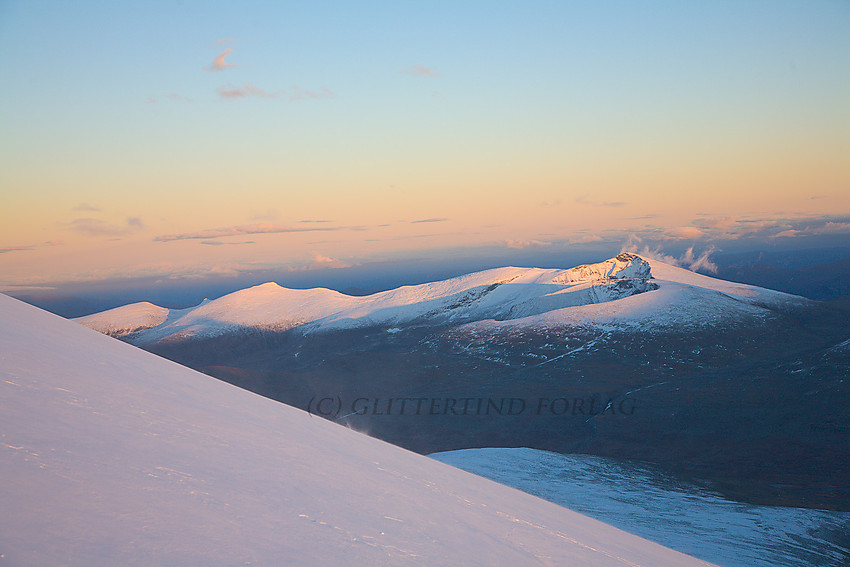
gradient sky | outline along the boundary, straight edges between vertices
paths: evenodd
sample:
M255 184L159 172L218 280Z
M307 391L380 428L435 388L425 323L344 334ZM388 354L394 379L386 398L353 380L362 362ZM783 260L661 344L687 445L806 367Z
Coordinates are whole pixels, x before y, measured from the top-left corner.
M602 240L670 239L709 247L714 240L758 233L777 239L850 231L850 1L835 1L475 2L120 2L0 1L0 290L70 281L155 275L181 277L265 268L294 269L341 266L444 249L529 248Z

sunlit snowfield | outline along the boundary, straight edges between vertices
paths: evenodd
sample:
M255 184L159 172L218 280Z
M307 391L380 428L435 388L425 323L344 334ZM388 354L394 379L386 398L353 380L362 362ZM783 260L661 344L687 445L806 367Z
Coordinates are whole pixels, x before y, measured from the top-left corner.
M731 501L713 493L662 474L648 467L589 455L565 455L530 449L494 449L463 450L432 454L435 459L536 495L674 549L723 566L810 566L850 564L850 513L793 508L750 505Z

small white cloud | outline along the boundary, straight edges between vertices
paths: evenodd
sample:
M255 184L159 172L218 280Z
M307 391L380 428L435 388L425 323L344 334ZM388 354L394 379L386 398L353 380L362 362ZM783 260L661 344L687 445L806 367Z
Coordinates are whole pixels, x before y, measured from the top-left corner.
M801 231L792 229L788 229L778 233L774 235L774 238L785 237L793 237L801 235L802 233Z
M573 238L569 239L569 244L577 244L597 242L601 242L603 239L601 236L594 234L590 235L586 235L578 238Z
M317 252L312 252L311 260L308 264L300 266L293 266L293 270L307 270L319 268L347 268L352 266L352 264L332 257L327 256Z
M672 239L686 240L699 238L704 236L705 234L701 229L689 226L672 228L664 232L665 236Z
M214 72L221 71L238 66L238 64L232 64L227 62L226 59L233 50L231 48L227 48L220 54L215 58L210 66L204 68L204 70L210 71Z
M693 247L689 247L682 257L679 261L680 264L685 266L692 271L699 271L697 270L707 271L713 273L717 273L718 269L717 265L710 260L710 256L716 249L712 246L701 253L698 257L694 257Z
M533 247L538 247L547 246L551 245L551 242L542 241L536 240L506 240L504 244L506 247L514 249L523 249Z
M320 263L318 264L327 263L332 263L336 261L334 259L327 256L322 255L318 253L314 253L312 258L314 263Z

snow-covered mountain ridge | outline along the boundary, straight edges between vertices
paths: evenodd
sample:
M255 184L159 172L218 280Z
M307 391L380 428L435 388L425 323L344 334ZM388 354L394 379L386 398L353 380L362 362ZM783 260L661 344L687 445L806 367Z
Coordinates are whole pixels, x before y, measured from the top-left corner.
M219 381L0 294L0 510L0 563L17 566L164 565L517 565L684 566L708 564L532 496L467 473Z
M756 315L772 304L802 301L794 296L746 285L725 282L633 254L624 253L603 262L566 269L549 269L508 267L492 269L437 282L402 287L359 298L323 288L301 290L284 288L272 282L244 289L186 310L169 310L147 303L133 304L76 319L79 323L113 336L134 335L131 341L137 344L194 337L215 336L243 328L277 331L300 328L304 333L384 325L389 326L417 323L462 325L483 322L484 327L573 324L582 322L601 323L617 321L629 324L652 318L661 324L687 322L713 324L718 319L742 314Z

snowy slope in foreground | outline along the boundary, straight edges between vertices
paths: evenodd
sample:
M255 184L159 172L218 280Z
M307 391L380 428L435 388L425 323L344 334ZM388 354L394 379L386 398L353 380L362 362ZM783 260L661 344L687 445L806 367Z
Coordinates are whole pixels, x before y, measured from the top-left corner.
M391 326L419 322L454 325L487 321L506 326L577 324L620 320L630 322L658 318L659 322L713 324L719 320L742 316L759 316L769 311L769 306L802 299L748 285L726 282L630 254L624 253L603 262L568 269L498 268L437 282L399 288L363 297L354 297L324 288L296 290L269 283L241 290L190 309L151 312L152 304L136 304L77 319L82 324L98 330L124 330L123 334L139 331L132 342L142 345L162 340L213 336L242 328L279 331L300 327L305 332L380 325ZM147 314L147 324L140 324L141 314ZM122 332L108 332L119 337Z
M435 459L534 494L683 552L726 566L746 565L750 567L806 567L814 565L847 565L850 560L850 549L841 535L850 532L850 513L772 506L760 506L730 501L716 494L667 476L641 464L588 455L564 455L531 449L498 449L492 448L443 452L432 455Z
M617 565L640 566L707 565L702 562L542 500L401 449L213 379L0 294L0 511L0 561L12 565L353 565Z

